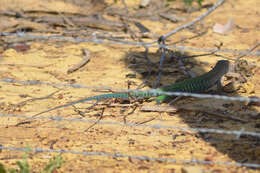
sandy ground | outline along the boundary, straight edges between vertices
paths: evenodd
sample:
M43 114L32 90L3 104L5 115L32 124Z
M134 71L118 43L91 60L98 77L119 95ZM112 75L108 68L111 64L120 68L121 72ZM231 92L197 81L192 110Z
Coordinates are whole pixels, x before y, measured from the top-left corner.
M10 147L25 147L61 150L66 150L94 152L118 153L126 155L146 156L150 158L171 158L179 160L189 160L194 159L204 161L223 162L260 163L260 139L252 136L243 136L238 139L232 135L206 133L200 134L171 129L158 129L146 127L132 127L117 125L107 125L97 124L85 132L93 123L74 121L34 120L30 123L16 126L24 118L0 117L0 145ZM128 81L132 82L130 88L134 89L145 80L144 74L149 70L143 57L144 49L139 47L86 43L58 42L54 40L43 41L36 40L26 43L31 46L27 51L19 52L12 48L1 51L0 58L0 79L13 78L17 80L36 80L57 83L74 83L95 86L106 86L114 88L128 88ZM246 131L260 132L260 117L258 113L259 108L252 106L248 106L244 103L209 99L182 98L176 105L203 106L213 110L226 108L234 116L245 120L241 122L197 111L180 111L172 113L144 112L140 110L141 105L156 105L154 101L139 103L136 110L132 114L126 115L134 109L130 107L123 107L124 104L114 100L109 101L119 106L99 105L86 113L84 118L78 114L72 106L56 110L40 116L60 116L68 118L80 118L90 120L99 120L103 108L102 121L116 122L139 123L149 125L158 124L166 126L197 127L230 130L238 130L242 128ZM208 32L202 36L186 40L178 44L192 47L207 48L214 48L222 41L224 49L235 49L240 50L252 48L260 39L259 0L238 1L228 1L204 20L204 25L209 28ZM181 173L186 167L188 172L260 172L259 170L251 168L212 164L211 165L175 163L170 162L148 161L136 159L93 155L89 156L69 153L61 155L66 162L56 172L160 172ZM56 87L44 85L25 85L0 82L0 93L1 113L23 114L29 116L52 107L82 98L104 93L89 89L82 89L67 87ZM60 12L74 12L81 7L61 1L28 0L22 3L14 0L1 3L1 11L10 10L28 9L43 10L42 6L49 7L48 10L54 10L53 7ZM242 59L257 66L252 71L248 71L247 82L240 85L236 93L225 93L230 96L260 96L259 77L259 57L247 55ZM237 55L218 53L224 57L212 55L194 58L188 61L186 67L200 75L211 69L218 60L228 58L233 65ZM183 72L175 65L176 61L168 59L163 73L161 85L167 85L184 78ZM146 20L140 21L158 35L164 34L186 22L175 23ZM0 162L7 167L17 168L15 162L23 157L24 151L1 150L0 155ZM36 153L32 152L29 159L31 169L37 172L47 163L49 158L57 154L48 152ZM231 17L237 26L231 33L224 35L212 32L212 26L216 23L225 24ZM67 70L82 60L82 48L90 51L90 62L77 71L67 74ZM186 29L174 35L170 40L172 42L191 37L196 35L190 30ZM157 64L160 55L154 47L149 52L149 58ZM14 106L25 100L47 96L56 91L58 92L48 98L25 102L22 106ZM76 104L77 109L83 111L95 102ZM188 22L202 14L206 9L188 15ZM146 89L153 85L157 74L153 74L147 84ZM126 1L130 8L135 7L138 2ZM197 52L186 52L190 54L200 54ZM158 67L154 65L153 70L157 71ZM128 78L132 75L136 78ZM228 82L227 76L224 81Z

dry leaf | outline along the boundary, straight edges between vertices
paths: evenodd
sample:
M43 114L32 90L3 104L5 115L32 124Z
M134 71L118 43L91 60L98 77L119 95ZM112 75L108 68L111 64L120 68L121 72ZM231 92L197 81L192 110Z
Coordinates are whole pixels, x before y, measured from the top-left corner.
M227 34L234 29L235 24L234 23L232 19L229 19L227 23L224 25L216 23L213 27L213 32L215 32L221 34Z

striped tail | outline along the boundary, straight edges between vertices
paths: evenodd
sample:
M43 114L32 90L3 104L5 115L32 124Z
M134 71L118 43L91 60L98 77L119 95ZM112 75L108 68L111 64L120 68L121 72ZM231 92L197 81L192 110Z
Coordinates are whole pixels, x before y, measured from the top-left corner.
M87 101L94 100L106 99L111 98L128 98L130 97L128 93L110 93L112 94L107 94L99 95L91 97L89 97L75 101L71 102L68 103L63 105L57 106L53 108L46 110L34 115L35 116L45 113L49 112L56 109L62 108L73 105L78 103L82 103Z

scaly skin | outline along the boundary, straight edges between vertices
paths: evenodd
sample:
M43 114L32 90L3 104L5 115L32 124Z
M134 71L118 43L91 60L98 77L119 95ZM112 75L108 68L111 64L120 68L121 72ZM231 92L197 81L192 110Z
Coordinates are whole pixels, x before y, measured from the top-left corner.
M187 92L196 93L200 92L205 91L213 86L219 82L220 84L221 77L228 72L229 68L229 61L227 60L219 60L213 69L206 73L197 77L192 78L176 83L172 85L166 86L158 89L162 91L173 92ZM156 101L160 103L166 100L169 96L165 95L164 95L157 97Z
M158 91L173 92L188 92L195 93L204 91L210 88L219 82L222 76L228 72L229 66L229 61L225 60L221 60L219 61L218 61L214 68L208 72L200 76L193 78L188 79L174 84L157 89ZM115 93L99 95L91 97L89 97L79 100L62 105L52 108L34 115L35 116L57 109L73 105L78 103L82 103L91 100L98 100L112 98L127 98L125 99L134 98L140 99L144 98L157 97L156 99L157 103L160 103L165 101L169 96L156 93L153 93L145 91L141 91L139 92L119 93Z

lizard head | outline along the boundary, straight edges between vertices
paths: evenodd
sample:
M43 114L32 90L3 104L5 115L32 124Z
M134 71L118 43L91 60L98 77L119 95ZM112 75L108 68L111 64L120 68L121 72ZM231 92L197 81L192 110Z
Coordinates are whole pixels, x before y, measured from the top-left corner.
M223 73L226 74L229 70L229 66L230 62L227 60L219 60L216 65L217 69L218 67L222 69L223 69Z

